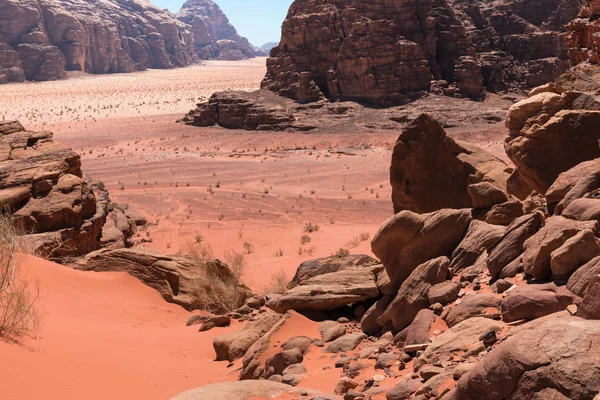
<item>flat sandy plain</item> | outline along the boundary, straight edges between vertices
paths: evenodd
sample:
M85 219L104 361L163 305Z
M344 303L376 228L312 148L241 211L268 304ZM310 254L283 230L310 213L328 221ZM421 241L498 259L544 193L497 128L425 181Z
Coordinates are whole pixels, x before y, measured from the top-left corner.
M169 253L184 253L199 240L220 259L228 249L246 253L246 283L259 293L269 290L273 275L283 275L289 280L301 262L335 253L340 247L355 253L371 254L368 237L372 237L383 221L392 215L389 169L392 147L401 129L355 133L279 133L232 131L220 128L197 128L175 123L188 111L215 91L232 89L252 91L258 88L265 71L265 58L239 62L208 62L183 69L100 76L73 74L65 81L0 85L0 118L20 120L28 129L54 131L55 139L75 149L82 157L84 174L104 181L114 201L127 204L148 218L149 227L137 235L136 241L146 240L143 246ZM41 281L46 316L37 338L29 338L19 346L0 343L0 355L15 362L0 362L3 390L12 398L163 399L210 382L235 379L234 367L227 370L226 363L212 363L211 339L236 327L199 334L196 327L184 327L189 314L178 307L164 303L158 294L126 275L83 273L28 257L30 276ZM500 154L503 129L496 124L485 130L462 130L457 137L477 143ZM337 379L314 361L315 376L323 378L309 387L332 392ZM298 315L291 327L298 333L315 327ZM307 223L319 226L314 233L304 232Z

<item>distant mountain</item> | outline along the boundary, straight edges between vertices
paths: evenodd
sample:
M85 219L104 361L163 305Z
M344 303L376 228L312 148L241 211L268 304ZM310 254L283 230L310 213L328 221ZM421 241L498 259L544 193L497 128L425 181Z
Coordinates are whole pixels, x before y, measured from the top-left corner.
M19 82L25 80L40 81L62 79L67 71L83 71L91 73L106 73L131 72L148 68L171 68L185 66L197 60L192 45L194 41L189 27L177 19L170 13L142 0L105 0L101 1L63 0L0 0L0 83Z
M279 44L279 42L268 42L260 47L259 49L265 51L270 52L273 48L278 46Z
M253 47L246 38L239 35L222 10L217 4L210 0L188 0L176 15L177 19L185 23L190 25L193 33L195 44L194 50L200 59L238 60L242 59L255 57L256 53Z

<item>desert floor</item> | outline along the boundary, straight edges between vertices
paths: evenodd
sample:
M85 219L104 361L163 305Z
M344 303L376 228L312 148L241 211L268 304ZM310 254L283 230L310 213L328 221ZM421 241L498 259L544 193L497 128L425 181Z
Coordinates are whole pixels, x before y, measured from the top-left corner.
M178 70L145 72L125 75L92 76L76 74L64 81L5 85L0 92L0 117L19 120L30 130L51 130L57 139L81 153L84 173L105 182L114 201L127 204L147 217L150 225L135 238L147 247L169 253L186 253L194 246L201 246L219 259L230 250L246 253L246 283L259 293L268 292L276 275L290 279L301 262L335 253L340 247L354 253L370 254L369 240L392 211L389 169L392 148L400 130L363 133L276 133L231 131L219 128L192 128L175 121L216 90L256 90L265 72L265 58L239 62L211 62ZM117 274L85 274L30 258L27 263L47 294L43 303L48 312L37 339L30 338L20 346L0 344L0 354L19 360L17 366L0 369L11 398L36 398L53 392L55 398L129 398L160 399L210 382L235 378L222 363L209 363L213 356L210 338L228 331L220 330L202 334L184 326L189 314L180 308L162 302L160 296L128 276ZM504 132L500 125L491 125L484 129L452 129L452 136L481 145L501 157ZM319 225L317 232L305 232L306 223Z

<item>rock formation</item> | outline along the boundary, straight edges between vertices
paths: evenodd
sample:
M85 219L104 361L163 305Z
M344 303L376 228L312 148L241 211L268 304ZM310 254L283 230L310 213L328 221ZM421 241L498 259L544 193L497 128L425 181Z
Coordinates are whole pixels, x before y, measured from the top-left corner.
M194 38L194 50L200 59L237 60L254 57L257 55L255 50L245 37L240 36L235 29L219 6L210 0L189 0L183 4L181 9L176 15L177 19L191 26L191 28Z
M0 83L15 82L26 80L39 81L60 79L65 76L65 71L82 71L93 73L131 72L148 68L170 68L186 66L195 60L193 35L188 26L175 18L170 13L141 0L76 1L72 0L0 0Z
M481 99L485 90L496 92L514 88L533 87L554 79L568 68L567 46L564 42L563 26L576 16L582 3L578 0L484 2L480 1L446 0L406 2L400 1L311 0L294 2L283 25L281 43L273 49L267 63L268 71L262 86L282 95L303 102L311 102L321 98L353 100L381 105L401 104L413 100L434 87L448 95Z
M80 158L75 152L53 141L51 132L27 132L20 123L16 122L0 122L0 204L13 214L16 222L28 234L27 238L38 252L53 259L82 255L98 249L102 246L121 247L129 245L128 240L135 230L135 224L127 214L127 210L112 203L108 193L101 183L83 179ZM110 238L104 237L106 220L113 221L119 220Z

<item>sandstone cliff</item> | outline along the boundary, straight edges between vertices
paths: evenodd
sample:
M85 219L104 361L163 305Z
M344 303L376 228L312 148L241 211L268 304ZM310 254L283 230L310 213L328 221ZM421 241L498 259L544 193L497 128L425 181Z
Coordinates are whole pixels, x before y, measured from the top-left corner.
M564 39L563 26L577 16L582 0L520 1L417 0L412 2L375 0L367 2L352 0L298 0L293 3L283 24L281 42L272 52L267 64L268 70L262 86L282 95L303 102L315 101L321 98L354 100L382 105L401 104L412 100L431 90L453 96L481 98L485 89L492 91L531 87L553 80L568 68L568 52Z
M80 155L53 141L52 132L27 132L19 122L0 121L0 212L7 210L14 213L14 219L27 235L33 248L37 253L54 259L83 255L103 247L117 248L129 246L129 239L136 230L136 221L127 215L127 210L111 202L108 192L101 183L88 180L82 178Z
M600 21L598 17L600 16L600 0L587 0L587 6L583 9L578 18L572 21L568 27L569 30L568 43L570 47L569 52L569 56L572 64L576 65L583 62L588 62L594 64L600 64Z
M256 57L256 52L246 38L239 35L224 13L219 6L210 0L188 0L182 7L176 16L181 21L190 25L194 36L195 44L195 52L200 59L238 60L242 59Z
M91 73L106 73L131 72L148 68L172 68L186 66L195 60L193 35L188 26L175 18L169 13L142 0L106 0L102 1L82 0L0 0L0 83L28 80L43 81L63 78L66 70L83 71Z

